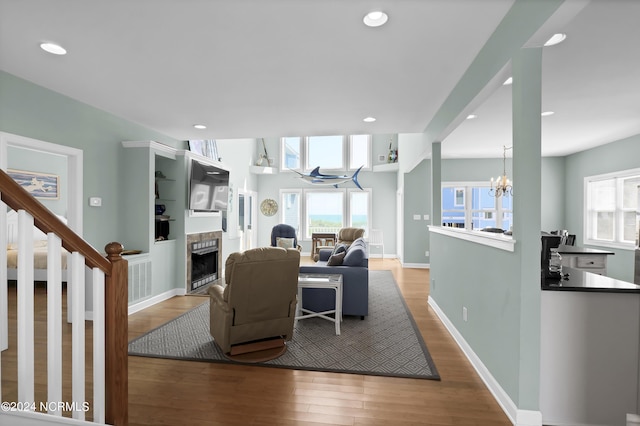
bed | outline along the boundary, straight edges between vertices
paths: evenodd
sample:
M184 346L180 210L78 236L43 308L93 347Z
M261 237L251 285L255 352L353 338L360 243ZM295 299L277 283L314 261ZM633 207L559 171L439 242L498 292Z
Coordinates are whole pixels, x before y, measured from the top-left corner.
M18 216L17 212L12 210L7 213L7 278L10 280L17 280L17 274L18 248L17 246L18 230L17 222ZM47 281L47 236L40 230L34 227L33 231L34 253L34 281ZM63 247L61 256L62 276L62 280L67 281L66 275L67 263L67 252ZM62 216L57 215L65 224L67 219Z

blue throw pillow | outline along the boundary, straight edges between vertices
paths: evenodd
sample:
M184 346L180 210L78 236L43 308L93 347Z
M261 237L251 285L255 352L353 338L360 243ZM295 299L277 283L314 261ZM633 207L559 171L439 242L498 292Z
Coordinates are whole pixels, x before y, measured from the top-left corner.
M342 244L337 244L334 248L331 254L332 255L340 254L340 253L348 251L346 245Z
M343 260L342 265L347 266L362 266L363 261L365 253L363 248L358 245L352 244L346 254Z

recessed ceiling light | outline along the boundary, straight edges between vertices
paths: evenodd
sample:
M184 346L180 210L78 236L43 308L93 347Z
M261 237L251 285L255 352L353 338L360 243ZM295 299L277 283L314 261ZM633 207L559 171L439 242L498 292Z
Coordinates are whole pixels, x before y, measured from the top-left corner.
M367 26L372 27L377 27L382 25L386 23L388 19L387 14L381 11L372 11L367 14L363 19L363 21Z
M544 117L553 115L554 114L556 113L553 111L544 111L546 112L542 112L541 115L542 116Z
M201 124L194 124L193 127L200 130L208 128L205 125Z
M545 47L556 45L562 42L566 39L566 34L562 33L556 33L550 38L544 44Z
M513 82L513 77L509 77L503 84L504 85L511 85Z
M363 121L368 123L375 122L376 120L376 118L372 117L367 117L363 119Z
M48 42L44 42L40 44L40 46L43 50L49 53L57 55L64 55L67 53L66 49L59 45L54 43Z
M473 119L477 118L477 115L473 114L471 114L467 116L466 119L470 120Z

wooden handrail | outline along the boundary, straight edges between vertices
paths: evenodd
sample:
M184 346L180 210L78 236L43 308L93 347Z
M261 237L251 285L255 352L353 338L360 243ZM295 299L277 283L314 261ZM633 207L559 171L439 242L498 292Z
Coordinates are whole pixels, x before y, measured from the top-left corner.
M119 426L128 424L128 283L128 261L121 256L123 249L121 243L113 242L105 246L107 257L101 254L72 230L2 170L0 168L0 199L14 210L25 210L33 217L35 226L45 233L54 232L62 241L62 245L68 252L77 252L83 255L87 266L101 270L106 276L105 285L105 419L108 424Z
M54 232L61 238L63 247L70 252L79 252L85 257L85 261L88 266L92 268L99 268L107 275L111 275L111 263L101 254L66 225L54 214L30 194L21 186L2 170L0 170L0 195L2 200L11 208L16 211L22 209L26 211L33 216L35 225L44 233Z

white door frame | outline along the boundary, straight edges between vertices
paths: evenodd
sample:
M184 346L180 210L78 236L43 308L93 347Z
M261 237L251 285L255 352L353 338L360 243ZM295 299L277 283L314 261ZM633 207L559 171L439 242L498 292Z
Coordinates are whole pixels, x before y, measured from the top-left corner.
M83 208L82 204L83 190L83 151L79 149L4 132L0 132L0 169L6 172L8 163L8 148L13 147L32 150L66 157L67 161L67 218L68 226L79 236L83 236ZM0 266L0 350L8 349L8 307L7 266L5 260ZM7 228L6 219L6 206L0 202L0 258L6 259L6 232Z
M243 189L238 189L238 200L240 196L244 197L244 217L245 219L241 230L239 222L238 224L238 234L240 238L240 250L242 251L256 247L257 243L256 239L258 234L257 231L257 207L256 203L257 197L257 193L254 191ZM238 208L240 208L240 203L238 203Z

